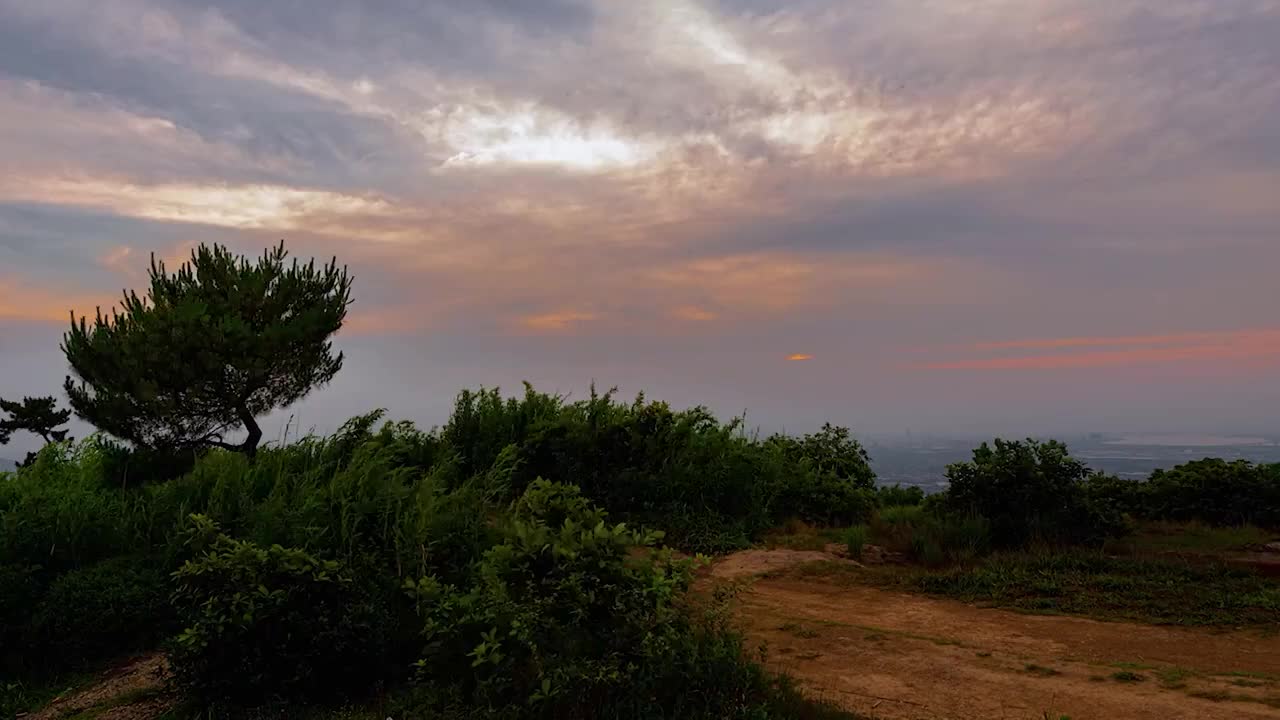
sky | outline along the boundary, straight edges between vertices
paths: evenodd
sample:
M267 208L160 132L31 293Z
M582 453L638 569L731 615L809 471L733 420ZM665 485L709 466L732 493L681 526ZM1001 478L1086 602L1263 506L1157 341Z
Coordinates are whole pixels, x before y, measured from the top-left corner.
M945 432L1017 435L1087 431L1252 432L1280 428L1280 0L393 0L360 4L333 0L0 0L0 396L58 394L68 369L58 347L70 315L112 305L123 288L142 288L151 253L174 266L198 243L221 243L252 256L283 239L296 257L336 257L355 274L354 305L338 340L347 364L333 383L267 423L325 431L374 406L430 426L443 421L457 389L521 383L582 398L591 382L688 406L700 403L768 429L809 430L828 420L866 433Z

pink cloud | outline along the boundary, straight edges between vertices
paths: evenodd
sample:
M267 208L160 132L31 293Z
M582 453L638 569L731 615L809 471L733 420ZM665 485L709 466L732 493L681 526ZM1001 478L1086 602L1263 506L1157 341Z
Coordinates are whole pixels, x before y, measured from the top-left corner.
M1006 350L1066 350L1103 347L1116 349L967 358L919 363L914 367L929 370L1047 370L1183 364L1187 363L1228 364L1252 369L1273 368L1280 364L1280 329L1255 329L1251 330L1138 336L1060 338L972 344L966 350L979 353Z

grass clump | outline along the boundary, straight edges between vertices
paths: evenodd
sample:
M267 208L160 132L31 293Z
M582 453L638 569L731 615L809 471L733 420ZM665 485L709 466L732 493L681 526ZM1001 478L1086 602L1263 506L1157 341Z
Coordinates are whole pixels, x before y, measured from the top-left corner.
M1267 626L1280 622L1280 584L1245 570L1182 561L1113 557L1091 550L1061 550L997 554L974 567L943 570L873 573L866 576L874 581L972 602L985 602L1024 611L1072 614L1108 619L1126 619L1161 624L1215 626Z
M1035 664L1026 664L1023 669L1026 673L1040 677L1051 677L1060 675L1063 673L1055 669Z
M1145 681L1146 677L1143 675L1132 671L1122 670L1111 674L1111 679L1120 683L1137 683Z

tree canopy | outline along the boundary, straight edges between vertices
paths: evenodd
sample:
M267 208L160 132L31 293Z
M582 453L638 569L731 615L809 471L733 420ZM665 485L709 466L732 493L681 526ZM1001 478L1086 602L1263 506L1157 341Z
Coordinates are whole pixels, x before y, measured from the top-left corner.
M333 260L322 266L289 262L283 242L253 262L219 245L200 245L176 272L171 273L152 255L146 296L125 290L121 307L106 315L99 308L92 323L72 312L70 330L64 337L62 347L75 377L66 377L65 388L76 414L105 432L145 448L223 447L253 455L263 435L256 418L274 409L286 407L332 379L343 365L343 353L334 353L330 337L342 327L350 303L351 277ZM246 436L238 445L225 442L227 435L242 430Z
M0 445L7 444L14 431L24 431L41 436L46 443L65 441L68 430L57 428L70 420L70 410L58 410L56 406L57 400L52 397L24 397L21 402L7 401L0 397L0 411L8 415L7 419L0 419Z

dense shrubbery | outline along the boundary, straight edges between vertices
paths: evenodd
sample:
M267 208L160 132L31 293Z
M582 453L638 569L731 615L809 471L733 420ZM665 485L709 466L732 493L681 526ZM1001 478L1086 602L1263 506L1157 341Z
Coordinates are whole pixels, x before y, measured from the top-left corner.
M935 503L932 507L913 505L892 506L881 509L871 521L870 536L891 550L903 553L914 560L931 566L967 562L987 554L991 548L990 524L983 517L971 514L943 512Z
M1087 490L1092 471L1068 455L1066 446L1055 441L1041 442L1033 440L1013 442L996 439L993 446L985 443L975 450L971 462L948 465L947 476L950 483L944 502L950 512L980 516L989 523L992 544L1002 547L1020 547L1035 542L1058 544L1099 544L1110 536L1124 531L1123 519L1113 508L1092 501Z
M377 579L358 581L339 561L319 559L305 551L274 545L266 548L217 533L207 548L176 571L175 601L185 628L172 642L171 664L179 684L209 703L257 704L275 699L325 700L345 692L366 693L394 670L397 657L392 638L398 634L393 614L376 592ZM195 540L198 544L218 529L205 518L195 516L202 527Z
M27 663L37 660L45 672L78 668L131 651L151 648L175 628L168 600L170 590L166 573L150 558L138 556L122 556L70 571L53 581L36 609L27 639L28 647L39 652L40 658L28 657Z
M1246 461L1227 461L1219 459L1205 459L1178 466L1169 471L1157 470L1147 481L1134 484L1117 495L1129 511L1144 518L1183 521L1195 520L1213 525L1233 525L1252 524L1267 527L1280 528L1280 464L1253 464Z
M607 394L572 403L528 389L521 399L504 399L494 391L462 394L451 422L435 433L381 420L380 412L354 418L333 435L260 450L256 458L215 450L194 458L190 471L168 481L168 459L131 453L99 439L49 445L30 466L0 481L0 605L7 648L28 645L35 650L8 662L14 672L44 671L31 661L55 650L83 661L155 642L157 633L177 633L170 645L173 670L188 693L206 703L249 703L370 691L379 683L411 682L418 707L458 714L489 708L513 716L588 716L595 705L609 706L617 716L754 717L792 695L745 660L740 639L685 601L690 569L669 559L629 557L628 551L656 540L628 527L663 528L671 544L693 551L741 546L791 515L835 522L861 520L877 503L863 449L845 431L833 428L802 438L753 438L702 410L676 411L659 402L618 403ZM411 680L413 658L427 660L419 679ZM538 481L542 478L575 482L572 487ZM606 515L629 526L601 524ZM90 628L94 613L109 621Z

